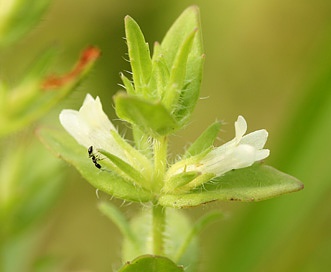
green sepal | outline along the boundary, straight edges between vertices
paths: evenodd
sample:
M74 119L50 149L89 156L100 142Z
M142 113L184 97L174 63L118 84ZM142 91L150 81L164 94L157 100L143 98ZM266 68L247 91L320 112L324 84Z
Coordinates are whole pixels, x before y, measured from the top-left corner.
M151 76L152 68L152 64L149 47L145 40L144 36L139 26L130 16L125 16L125 25L126 39L127 43L130 62L132 70L133 76L134 85L136 93L145 97L149 97L147 86Z
M116 142L125 152L129 161L129 163L139 169L144 169L144 173L146 177L147 175L151 181L152 174L153 170L153 165L149 159L142 153L129 144L124 138L119 135L117 131L111 129L110 133L113 137Z
M299 180L272 167L258 163L253 165L253 166L228 172L222 176L214 179L212 183L205 184L201 187L183 194L168 194L162 195L159 199L159 204L164 206L178 208L184 208L191 207L218 200L225 201L237 201L248 202L259 201L282 195L288 193L295 192L301 190L304 186Z
M38 135L42 142L56 155L62 158L77 169L82 176L94 187L111 195L118 198L130 201L143 202L148 202L153 199L153 195L148 191L140 187L134 185L130 182L112 172L97 169L91 160L88 156L87 149L78 144L73 138L66 133L56 130L42 129L38 131Z
M135 94L135 90L133 84L132 86L132 82L122 73L120 73L120 76L126 90L128 94Z
M183 172L179 174L173 176L167 181L166 182L163 188L163 192L166 194L179 194L187 192L211 180L215 177L215 174L211 173L206 173L202 174L201 172L195 171L189 171L187 172Z
M183 124L187 122L194 108L199 97L200 88L202 76L202 72L204 59L200 21L200 14L198 6L191 6L182 13L171 27L165 36L161 44L162 51L168 67L173 67L178 53L185 40L192 32L197 31L187 59L185 77L184 81L185 83L183 88L180 93L179 103L176 107L175 112L173 113L177 120L178 120Z
M159 102L150 102L145 100L138 97L130 96L120 92L114 96L115 105L117 115L122 119L132 124L137 126L147 134L151 134L155 136L160 135L166 135L175 131L178 127L177 123L165 107Z
M212 150L212 147L208 148L196 155L185 159L180 160L173 164L167 171L166 176L166 180L172 178L170 177L175 175L181 170L180 172L184 172L184 171L188 164L189 165L195 164L199 164L202 159Z
M183 190L190 191L188 190L194 189L206 183L211 180L215 177L215 174L211 173L205 173L198 176L193 180L181 188Z
M124 178L130 180L134 185L138 185L148 190L150 189L150 185L149 183L143 175L135 168L118 157L102 149L98 149L98 151L108 159L110 160L111 164L107 161L104 162L105 166L110 168L113 171Z
M184 268L181 266L176 265L174 262L167 258L162 256L152 255L142 255L129 262L128 262L117 272L147 272L145 271L152 272L184 272Z
M199 176L201 173L197 171L189 171L187 172L183 172L176 175L170 177L170 179L165 181L165 184L162 190L165 193L171 192L177 188L187 184Z
M140 151L139 152L152 161L153 157L153 150L152 145L149 138L149 135L145 134L139 127L134 125L132 128L133 137L135 144L135 148Z
M184 158L186 158L197 155L213 146L213 144L217 137L221 126L220 122L216 121L205 130L190 146L186 151L184 155Z

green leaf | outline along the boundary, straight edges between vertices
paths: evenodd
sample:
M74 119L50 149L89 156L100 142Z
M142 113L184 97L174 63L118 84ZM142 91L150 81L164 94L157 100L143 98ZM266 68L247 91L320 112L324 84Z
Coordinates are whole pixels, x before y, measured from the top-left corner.
M184 158L186 158L197 155L213 146L213 144L219 132L221 126L220 122L216 121L211 125L203 132L187 150L185 153Z
M120 73L120 76L121 78L125 88L128 94L135 94L135 90L130 80L122 73Z
M170 28L163 40L161 44L162 50L165 59L167 63L168 67L173 67L178 53L185 40L192 32L197 31L195 35L194 40L189 53L186 65L186 70L184 82L185 82L185 86L181 91L179 101L180 103L177 107L174 116L183 123L187 122L195 106L199 96L202 75L203 61L204 60L200 20L200 14L197 6L191 6L184 11Z
M149 89L155 92L155 96L159 99L161 99L164 95L165 89L167 85L169 78L170 74L169 69L164 58L164 53L163 55L162 49L159 43L155 41L154 47L152 63L152 74L151 79L149 83Z
M184 271L183 267L181 267L177 266L174 262L167 258L162 256L148 255L142 255L130 262L128 262L118 271L121 272L147 272L145 271L152 272L182 272Z
M142 186L143 188L148 189L149 185L149 183L143 175L135 168L118 157L102 149L98 149L98 151L110 160L112 164L111 165L107 164L105 165L110 166L110 167L116 174L117 172L119 176L123 176L126 179L131 180L133 184Z
M87 181L93 186L98 189L116 197L130 201L145 202L151 201L153 197L150 192L132 184L131 182L113 173L114 172L103 171L96 168L89 157L86 149L75 142L73 138L66 133L57 130L41 129L38 134L44 144L51 149L52 152L74 166Z
M172 67L178 51L182 44L189 34L196 29L200 29L200 14L198 6L191 6L184 11L177 19L168 31L165 36L161 44L162 49L164 53L165 58L168 64L168 67ZM195 54L200 53L201 57L202 51L201 34L196 36L193 47Z
M131 66L133 75L133 79L136 93L141 94L146 97L150 96L147 92L147 86L151 76L152 64L148 45L145 41L143 34L139 26L130 16L125 16L125 26L126 38Z
M185 185L193 180L198 177L201 173L197 171L189 171L187 172L183 172L170 177L170 179L165 181L165 184L162 190L163 190L163 192L167 193L170 191L172 191L177 188L181 186Z
M132 165L137 169L144 169L144 176L148 178L146 179L152 180L151 176L153 175L153 168L154 166L151 160L141 152L135 148L130 144L114 130L113 129L110 133L120 148L124 150L128 159L128 163ZM139 139L142 141L142 138Z
M184 83L186 78L186 74L188 57L194 38L197 32L196 28L195 30L190 33L186 38L178 49L178 51L174 60L171 68L170 75L165 94L162 101L169 110L175 110L178 106L179 101L178 100L181 96L181 91L184 90Z
M137 97L127 95L124 93L119 93L115 95L114 99L116 107L116 112L119 117L128 122L132 124L136 125L147 134L160 135L165 135L174 132L178 127L177 123L166 109L162 104L158 102L152 103Z
M192 207L209 202L218 200L227 201L241 201L246 202L259 201L282 195L284 194L301 190L304 186L300 181L293 177L268 166L261 164L254 164L253 166L241 169L231 171L222 176L215 179L209 184L204 184L204 186L188 193L175 195L164 195L159 198L159 203L160 205L178 208Z

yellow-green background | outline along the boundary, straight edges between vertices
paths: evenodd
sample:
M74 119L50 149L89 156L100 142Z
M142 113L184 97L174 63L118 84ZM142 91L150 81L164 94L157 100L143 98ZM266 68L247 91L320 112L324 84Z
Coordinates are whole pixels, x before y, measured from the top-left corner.
M179 14L189 5L196 4L200 7L206 58L201 96L189 127L172 138L171 154L180 153L187 144L192 141L215 119L225 121L219 143L231 139L234 134L233 123L239 114L245 116L250 131L265 127L269 132L267 147L271 149L271 155L265 162L299 178L305 185L305 189L300 192L259 203L214 203L187 211L193 220L210 209L218 209L225 213L224 219L208 228L201 236L201 271L327 271L331 266L331 162L331 2L327 0L268 0L198 0L194 2L185 0L150 1L116 0L54 0L39 24L26 36L1 55L2 63L1 71L6 80L15 82L41 50L55 43L61 50L54 73L66 72L77 58L80 51L88 45L98 46L102 51L102 56L89 76L70 97L44 118L44 124L58 125L57 116L62 108L79 108L87 92L100 96L105 110L111 118L115 118L111 96L120 89L119 71L129 70L126 53L123 19L128 13L139 23L148 42L160 41L168 28ZM63 163L63 171L69 170L63 193L56 205L40 224L44 239L30 252L34 255L54 256L65 263L64 271L110 271L120 265L120 253L121 237L116 227L97 210L95 189L79 177L75 170ZM135 205L127 206L122 208L129 217L138 209ZM101 194L100 198L107 199L107 195ZM125 126L120 126L121 131L126 130ZM123 202L114 200L119 206Z

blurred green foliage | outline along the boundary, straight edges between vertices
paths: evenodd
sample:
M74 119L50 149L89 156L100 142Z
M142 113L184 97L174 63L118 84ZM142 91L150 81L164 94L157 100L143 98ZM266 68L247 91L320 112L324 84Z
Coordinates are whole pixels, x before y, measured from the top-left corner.
M203 235L202 245L204 253L200 271L316 271L325 271L331 264L331 216L329 211L331 188L331 170L328 159L331 149L329 141L331 137L331 56L330 52L331 20L331 2L326 0L288 1L283 0L227 1L198 0L193 3L187 0L151 1L119 1L55 0L37 27L18 43L7 49L5 54L0 52L0 71L7 80L14 81L20 76L34 57L46 46L57 42L63 50L55 72L67 71L80 49L91 43L101 48L103 55L90 76L69 99L44 118L43 122L56 126L59 109L78 107L87 92L99 95L109 116L114 118L111 97L119 88L120 77L118 73L129 69L129 64L125 62L126 47L124 39L123 17L128 14L137 20L148 41L160 40L172 22L187 5L196 4L200 6L206 58L201 96L210 98L199 101L190 126L171 140L174 153L180 152L187 142L191 142L202 132L206 125L218 118L232 124L238 114L244 115L248 121L250 131L264 127L271 133L267 146L272 151L267 163L295 176L305 183L305 189L298 193L258 203L222 203L210 205L226 213L225 219L211 227ZM113 225L97 211L94 189L83 182L76 173L72 173L66 192L56 210L45 219L50 226L42 244L34 249L34 254L56 256L68 261L67 270L89 269L93 271L109 271L111 264L119 268L118 258L120 254L118 232ZM200 207L189 211L193 219L205 213L210 208ZM232 137L232 126L223 126L222 141Z

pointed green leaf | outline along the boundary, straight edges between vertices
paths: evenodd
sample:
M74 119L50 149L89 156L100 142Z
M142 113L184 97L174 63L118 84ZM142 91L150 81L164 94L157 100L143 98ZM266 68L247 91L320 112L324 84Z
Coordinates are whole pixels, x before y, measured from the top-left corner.
M191 33L188 34L186 38L178 49L178 51L174 60L173 64L171 68L170 77L170 82L168 82L172 85L175 84L180 88L182 88L185 79L187 62L191 47L196 34L197 34L198 29L194 29Z
M116 107L116 112L119 117L128 122L138 126L142 130L146 133L157 135L165 135L171 133L178 128L178 124L176 122L170 114L161 103L158 102L154 103L146 101L137 97L127 95L124 93L118 93L114 98L115 103Z
M135 168L118 157L104 150L100 149L98 149L98 151L110 160L111 164L105 162L106 166L109 166L111 170L112 170L120 176L131 181L134 185L139 185L146 189L150 189L149 183L143 175Z
M110 131L110 133L113 137L117 144L124 150L131 165L135 165L135 167L142 168L143 168L145 173L149 172L150 174L153 170L153 163L145 156L139 151L130 144L114 130Z
M120 73L120 76L121 78L125 88L128 94L135 94L135 90L130 80L122 73Z
M167 193L181 186L185 185L193 180L201 174L200 172L196 171L190 171L186 172L183 172L173 176L168 180L165 181L165 184L162 190L163 190L163 192Z
M198 6L191 6L184 11L177 19L168 31L165 36L161 44L162 49L169 67L172 67L178 51L182 44L189 34L196 29L200 29L200 14ZM194 53L196 55L202 55L202 50L201 35L202 34L196 35L193 47Z
M198 176L193 180L189 183L179 189L186 191L184 190L189 191L195 189L211 180L215 177L215 174L211 173L205 173Z
M219 132L221 126L220 122L216 121L205 130L195 141L187 150L185 153L184 158L186 158L197 155L209 148L212 147L215 140L216 139Z
M131 67L132 69L134 85L136 92L144 96L148 96L147 90L147 86L150 79L152 69L152 65L149 48L146 42L142 32L139 26L130 16L125 16L125 26L126 38Z
M184 271L183 267L181 267L177 266L174 262L167 258L162 256L150 255L142 255L130 262L128 262L118 271L121 272L147 272L145 271L152 272L184 272Z
M186 38L178 49L178 51L174 60L171 67L170 76L165 94L163 98L163 102L168 109L173 111L176 107L178 100L181 96L181 91L184 90L184 83L186 78L186 74L188 57L194 38L198 30L196 29L190 33Z
M189 54L186 66L185 85L181 92L179 99L180 103L174 113L176 120L180 120L183 123L187 122L194 108L199 97L199 94L202 76L203 60L204 60L203 51L199 9L195 5L186 9L179 17L171 27L167 33L161 44L162 50L168 67L172 67L175 61L178 52L185 39L195 30L197 31Z
M66 133L57 130L41 129L38 134L44 144L56 155L62 158L75 167L80 173L92 186L113 196L119 198L131 201L144 202L149 202L152 198L151 193L134 185L128 181L112 172L104 171L97 169L88 156L87 149L81 146L70 136Z
M162 51L161 47L159 43L155 42L154 47L152 63L152 74L151 79L149 83L149 89L153 91L154 92L156 97L161 100L164 95L165 89L167 85L169 78L170 74L169 69L164 58L164 55Z
M203 188L199 188L188 193L175 195L164 195L160 197L159 202L160 205L178 208L191 207L205 203L218 200L227 201L242 201L246 202L259 201L282 195L284 194L301 190L304 186L300 181L293 177L279 171L272 167L261 164L254 164L253 166L241 169L231 171L216 179L215 178L211 184L204 184Z

